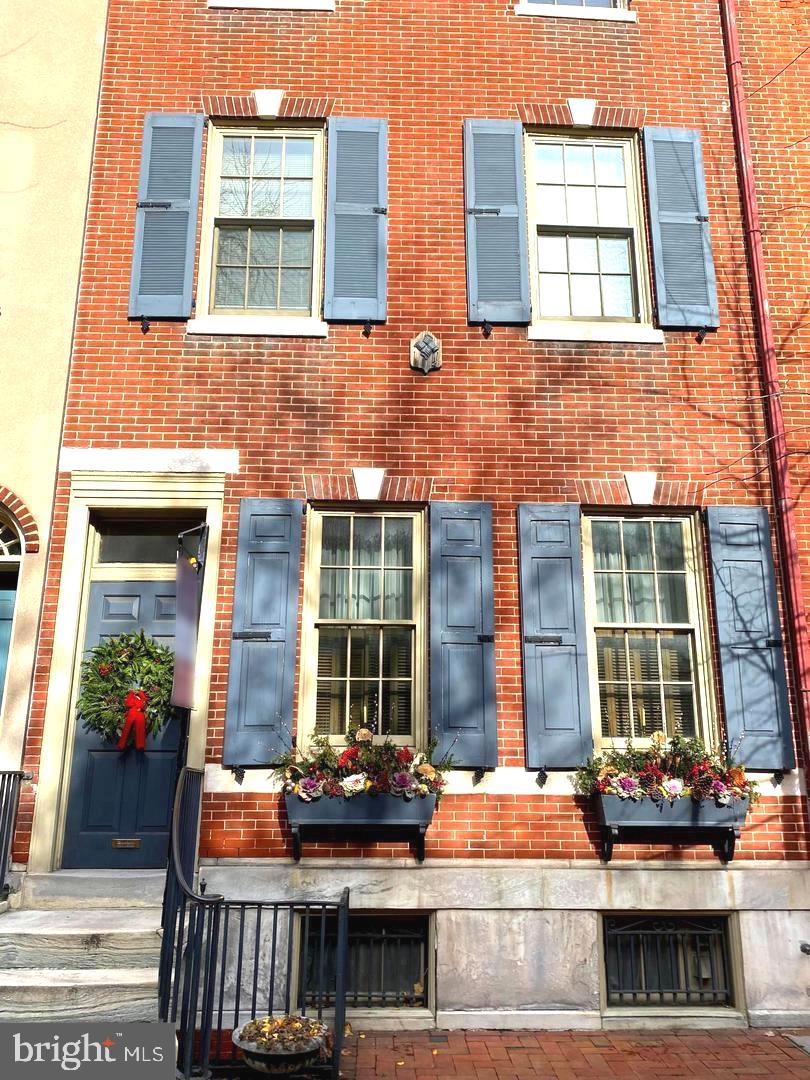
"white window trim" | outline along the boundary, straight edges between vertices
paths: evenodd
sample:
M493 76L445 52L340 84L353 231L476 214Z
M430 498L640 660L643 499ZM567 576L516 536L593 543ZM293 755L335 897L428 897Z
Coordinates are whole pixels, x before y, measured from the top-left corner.
M276 336L327 337L328 325L321 320L324 247L324 128L310 125L304 127L279 122L247 124L210 124L207 142L201 237L196 297L198 315L187 322L185 331L190 334L228 334L250 336ZM224 134L250 136L275 133L314 138L312 215L314 223L313 234L312 295L310 312L299 315L247 314L221 314L210 311L213 274L215 222L218 210Z
M650 271L647 255L647 238L640 168L640 149L638 135L616 135L599 128L552 132L529 129L524 132L524 154L526 165L526 183L530 287L532 321L528 328L528 340L663 343L664 333L652 325L652 298L650 284ZM638 322L604 319L548 319L539 317L539 274L537 250L537 231L540 224L536 185L533 169L533 145L538 141L557 141L561 140L572 141L579 139L586 142L618 142L623 143L627 181L629 227L631 231L635 269L635 284L639 315Z
M524 2L516 2L514 12L517 16L546 17L623 22L637 22L637 12L623 8L577 8L552 4L536 4Z
M593 521L601 519L678 520L686 523L686 543L687 595L691 619L690 626L694 635L695 734L709 747L720 746L719 731L713 691L714 679L711 655L704 559L699 515L692 513L665 512L635 515L619 508L611 513L606 507L604 513L582 514L582 537L587 643L588 672L592 729L596 753L611 748L624 748L630 740L602 736L596 642L597 612L591 526ZM637 735L632 741L634 746L642 747L651 745L651 740ZM650 628L648 624L639 624L640 629Z
M331 12L335 11L335 0L208 0L207 6L211 8L273 10L293 10Z
M427 674L427 541L426 516L424 511L400 509L394 504L367 506L355 502L318 507L307 506L302 618L297 743L300 748L307 748L315 734L317 685L317 661L319 606L319 577L323 513L364 514L411 517L414 523L413 540L413 620L415 625L414 666L412 684L413 733L410 737L392 735L387 738L396 745L423 748L428 743ZM330 736L330 743L338 749L346 746L345 736ZM374 742L384 742L386 737L375 736Z

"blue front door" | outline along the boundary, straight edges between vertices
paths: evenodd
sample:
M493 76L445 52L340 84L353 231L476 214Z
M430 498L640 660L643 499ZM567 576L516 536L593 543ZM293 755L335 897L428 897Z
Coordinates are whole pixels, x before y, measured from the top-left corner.
M5 582L0 582L0 706L2 702L5 683L13 617L16 595L16 588L8 588Z
M159 868L166 865L170 822L180 733L178 720L172 719L157 737L148 736L145 752L136 751L131 744L122 752L96 734L85 731L78 719L74 744L62 864L66 868ZM164 645L173 646L175 624L175 581L141 582L96 582L91 585L85 646L88 650L101 640L125 632L141 630Z

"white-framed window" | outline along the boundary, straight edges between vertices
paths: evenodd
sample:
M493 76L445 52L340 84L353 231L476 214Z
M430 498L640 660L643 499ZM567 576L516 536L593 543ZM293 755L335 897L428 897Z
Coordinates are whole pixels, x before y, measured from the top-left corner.
M307 334L320 319L323 237L323 129L289 126L255 127L219 125L211 127L208 144L196 320L210 326L249 332Z
M701 571L698 520L692 516L629 517L602 515L584 518L583 535L586 599L589 627L589 668L596 744L647 741L655 732L688 737L699 736L712 743L714 728L710 697L711 680L706 629L706 603Z
M315 734L327 735L341 745L348 730L367 727L377 736L402 744L423 743L425 736L425 580L424 521L422 512L354 510L310 508L307 519L307 552L305 572L305 624L302 639L302 713L305 736Z
M516 0L515 13L524 16L550 16L567 18L600 19L619 21L636 21L636 14L629 9L629 0Z
M597 340L634 340L637 330L651 330L651 308L640 178L638 143L636 135L553 134L528 133L526 154L530 265L533 325L552 334L561 327L586 337L589 329Z

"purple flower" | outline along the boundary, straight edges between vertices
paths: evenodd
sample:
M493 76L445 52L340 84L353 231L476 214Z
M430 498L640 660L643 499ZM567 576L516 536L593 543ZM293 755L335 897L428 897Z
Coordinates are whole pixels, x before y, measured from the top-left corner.
M318 798L322 795L323 783L315 777L305 776L298 782L298 793L300 798L304 801L311 801Z
M726 786L720 779L715 779L712 784L712 788L711 789L714 794L725 794L727 790Z
M638 786L638 782L635 778L627 776L619 778L619 785L624 791L631 792L635 790Z

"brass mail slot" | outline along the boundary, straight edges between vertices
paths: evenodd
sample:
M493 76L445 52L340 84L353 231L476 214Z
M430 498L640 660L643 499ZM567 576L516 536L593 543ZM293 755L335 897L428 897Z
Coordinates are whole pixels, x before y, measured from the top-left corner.
M111 840L112 847L119 849L136 849L140 847L142 843L141 838L119 838Z

